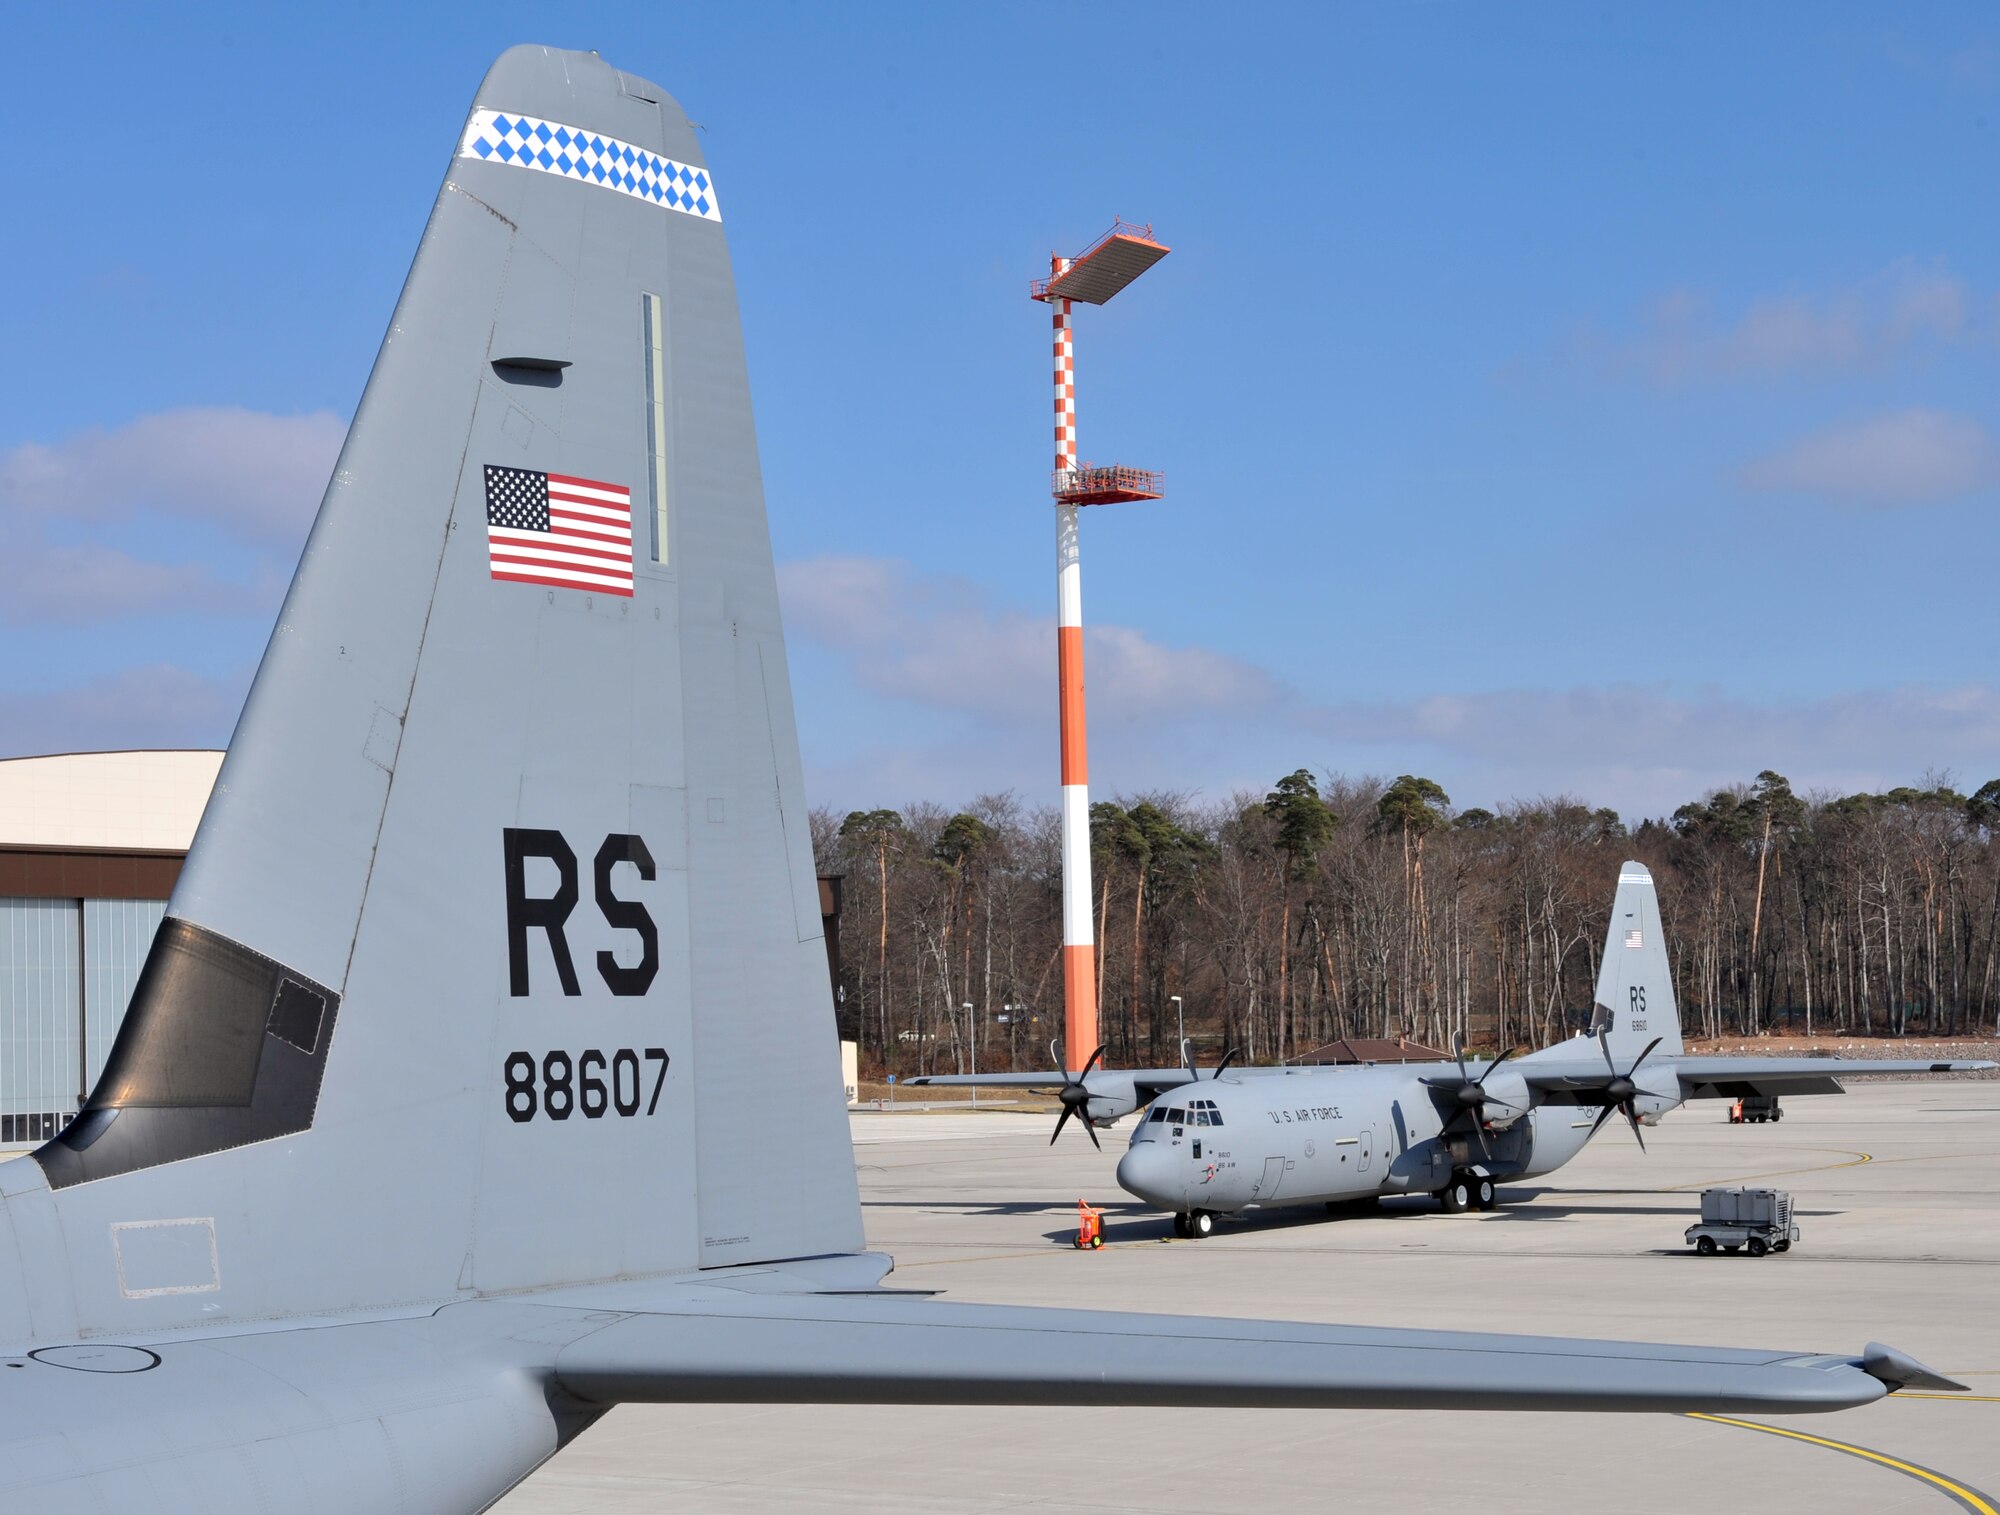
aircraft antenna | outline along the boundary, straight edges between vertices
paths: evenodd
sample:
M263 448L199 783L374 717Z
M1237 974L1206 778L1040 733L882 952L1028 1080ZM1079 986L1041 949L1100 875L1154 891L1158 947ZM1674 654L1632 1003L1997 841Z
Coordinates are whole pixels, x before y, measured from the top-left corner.
M1055 454L1052 493L1057 509L1059 726L1063 884L1064 1048L1077 1049L1099 1046L1091 877L1078 514L1081 506L1160 499L1163 488L1160 473L1126 466L1078 463L1071 303L1105 304L1170 251L1154 239L1151 225L1137 226L1116 218L1111 229L1074 259L1052 254L1049 277L1032 283L1031 298L1047 303L1052 314Z

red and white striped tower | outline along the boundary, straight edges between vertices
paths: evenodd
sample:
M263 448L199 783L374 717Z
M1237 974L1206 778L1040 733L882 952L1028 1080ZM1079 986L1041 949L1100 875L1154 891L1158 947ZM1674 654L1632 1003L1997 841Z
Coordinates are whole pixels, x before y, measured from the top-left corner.
M1066 1067L1079 1070L1099 1042L1093 921L1079 529L1079 505L1064 498L1064 489L1077 475L1074 363L1069 299L1054 296L1048 300L1053 322L1055 477L1058 538L1058 652L1063 903L1064 1047ZM1069 268L1069 259L1051 256L1051 283Z
M1049 279L1035 283L1033 296L1048 303L1052 314L1055 454L1052 489L1058 512L1058 651L1062 859L1063 870L1064 1064L1079 1070L1099 1045L1093 921L1081 599L1079 509L1085 505L1160 498L1159 475L1136 469L1079 464L1077 452L1071 301L1102 304L1169 251L1151 239L1151 228L1129 227L1122 221L1076 260L1052 255Z

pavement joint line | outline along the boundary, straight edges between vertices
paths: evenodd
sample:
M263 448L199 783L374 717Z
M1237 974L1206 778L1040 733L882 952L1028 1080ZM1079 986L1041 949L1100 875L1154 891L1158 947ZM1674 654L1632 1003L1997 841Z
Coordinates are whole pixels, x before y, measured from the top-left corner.
M1936 1471L1883 1453L1825 1437L1731 1417L1691 1411L1686 1418L1750 1430L1819 1446L1874 1463L1938 1489L1960 1507L1977 1515L2000 1515L2000 1508L1983 1494Z

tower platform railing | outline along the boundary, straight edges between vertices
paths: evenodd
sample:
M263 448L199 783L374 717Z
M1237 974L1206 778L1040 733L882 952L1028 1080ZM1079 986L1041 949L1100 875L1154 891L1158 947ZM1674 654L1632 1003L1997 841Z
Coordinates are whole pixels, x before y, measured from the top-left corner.
M1055 470L1052 476L1052 494L1059 504L1084 505L1155 500L1163 496L1163 476L1160 472L1121 465L1102 466L1085 463L1073 468Z

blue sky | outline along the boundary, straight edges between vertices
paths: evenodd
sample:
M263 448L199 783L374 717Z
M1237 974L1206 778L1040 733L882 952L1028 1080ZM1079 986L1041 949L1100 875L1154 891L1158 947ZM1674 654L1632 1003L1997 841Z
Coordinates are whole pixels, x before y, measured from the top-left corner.
M1462 806L1568 792L1639 817L1775 766L1802 788L1882 787L1946 769L1968 787L2000 773L1994 570L2000 559L2000 16L1989 6L987 5L490 5L41 9L11 13L7 363L0 409L0 752L224 741L481 71L515 40L590 48L667 86L703 128L736 262L811 797L843 808L1011 789L1031 804L1056 794L1046 316L1026 282L1121 215L1153 223L1174 254L1115 303L1077 318L1079 429L1084 455L1164 469L1166 501L1085 514L1085 593L1096 792L1259 790L1293 767L1436 777Z

